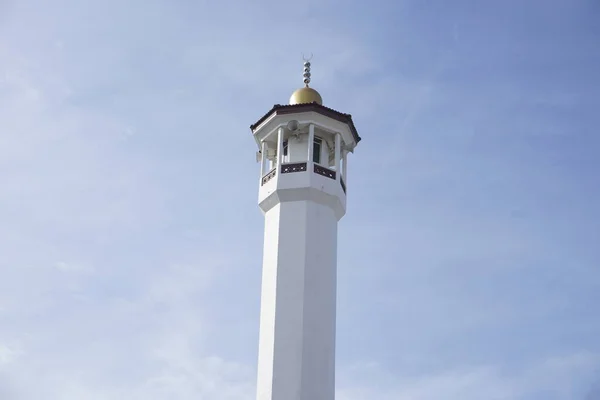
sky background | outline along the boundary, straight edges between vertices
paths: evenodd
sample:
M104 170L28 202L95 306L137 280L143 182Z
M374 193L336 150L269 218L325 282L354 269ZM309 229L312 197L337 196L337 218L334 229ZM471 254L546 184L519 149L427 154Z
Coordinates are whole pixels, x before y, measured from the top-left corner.
M363 140L349 160L348 212L339 225L337 400L600 400L600 49L600 3L595 0L368 1L314 0L299 1L69 0L0 0L0 400L252 400L255 394L263 230L263 217L257 205L259 170L249 126L302 85L302 53L313 53L313 82L327 106L352 115Z

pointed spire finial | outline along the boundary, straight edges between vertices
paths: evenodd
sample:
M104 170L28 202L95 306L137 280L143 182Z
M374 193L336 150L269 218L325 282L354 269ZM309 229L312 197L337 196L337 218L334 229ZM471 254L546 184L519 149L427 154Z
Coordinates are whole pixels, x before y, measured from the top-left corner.
M322 106L322 98L320 94L313 88L309 87L309 83L311 82L311 65L310 61L314 55L311 54L309 58L305 57L303 53L304 66L303 81L305 86L295 91L290 98L289 105L303 104L307 104L316 103Z
M303 57L304 63L303 81L306 87L308 87L311 80L311 74L310 69L311 65L310 60L311 60L313 56L312 52L309 58L305 57L303 53Z

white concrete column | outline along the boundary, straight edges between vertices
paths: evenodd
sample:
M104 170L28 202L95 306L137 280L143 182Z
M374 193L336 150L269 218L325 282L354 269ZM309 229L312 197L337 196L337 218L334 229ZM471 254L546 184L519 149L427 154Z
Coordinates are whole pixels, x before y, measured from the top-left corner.
M261 164L260 173L261 185L262 183L262 178L264 175L265 164L266 158L266 142L262 141L264 142L261 142Z
M284 133L284 129L285 128L281 127L278 130L278 145L276 157L276 167L278 167L282 165L283 157L283 149Z
M258 359L256 400L335 400L336 281L337 268L337 217L332 207L310 200L303 200L301 196L293 196L266 212L263 254L263 268L261 293L260 332Z
M335 136L335 159L336 181L340 182L341 177L340 163L341 145L341 137L340 133L336 133Z
M348 152L346 149L343 154L343 180L347 188L347 156Z
M314 124L309 124L308 143L308 162L311 163L313 159L314 136Z

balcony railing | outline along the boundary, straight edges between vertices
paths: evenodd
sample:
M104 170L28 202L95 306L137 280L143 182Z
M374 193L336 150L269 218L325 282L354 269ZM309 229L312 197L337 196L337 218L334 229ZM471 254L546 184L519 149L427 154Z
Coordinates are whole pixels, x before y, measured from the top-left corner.
M281 167L281 173L283 174L285 173L302 172L307 170L307 164L306 162L302 162L300 163L294 163L282 164Z
M334 171L324 167L317 164L314 164L314 172L321 175L335 180L336 178L336 171Z
M265 184L274 177L275 177L277 170L276 168L273 168L271 171L264 176L263 177L261 182L261 186Z
M299 163L292 163L282 164L280 173L283 174L298 172L303 172L307 171L308 162L301 162ZM336 179L336 171L322 166L314 163L314 173L321 175L334 180ZM261 183L262 186L275 177L277 172L277 168L273 168L273 169L263 176ZM346 185L342 177L340 175L340 184L345 194L346 192Z

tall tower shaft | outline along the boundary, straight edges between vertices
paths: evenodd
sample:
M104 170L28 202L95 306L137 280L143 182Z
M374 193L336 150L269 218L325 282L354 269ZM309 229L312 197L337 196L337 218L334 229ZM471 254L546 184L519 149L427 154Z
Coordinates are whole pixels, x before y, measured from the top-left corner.
M346 211L347 154L353 151L360 138L349 115L324 107L319 93L307 86L310 80L310 63L305 63L305 87L294 92L289 105L276 105L251 128L259 148L258 157L261 163L259 205L265 217L257 389L257 400L333 400L335 396L336 278L337 260L337 224Z

